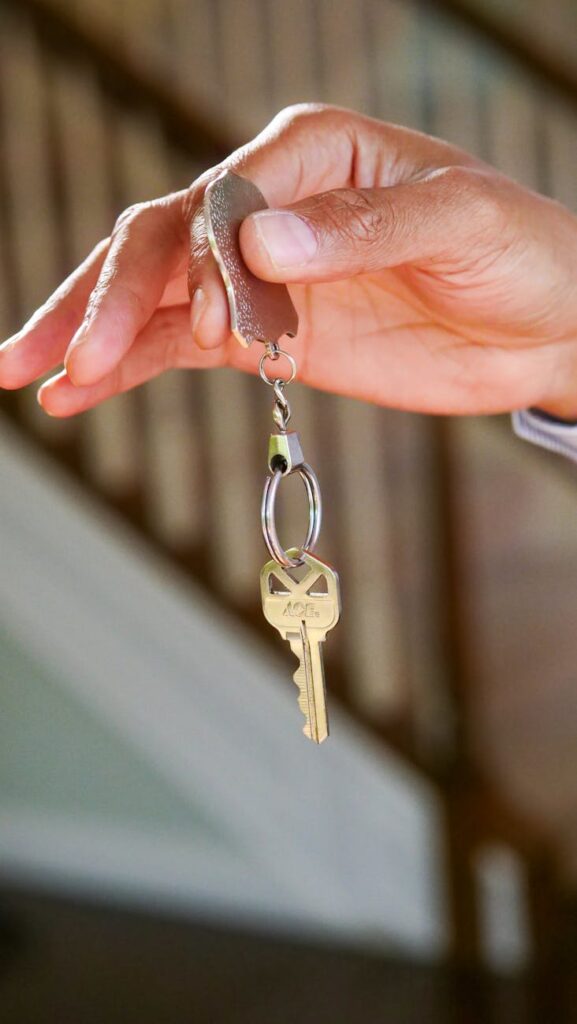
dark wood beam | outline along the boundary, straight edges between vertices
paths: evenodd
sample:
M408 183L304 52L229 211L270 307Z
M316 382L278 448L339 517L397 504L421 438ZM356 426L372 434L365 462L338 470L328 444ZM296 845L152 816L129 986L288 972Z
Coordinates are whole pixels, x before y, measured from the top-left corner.
M573 65L558 53L546 48L528 32L517 31L502 18L480 0L418 0L421 6L433 11L439 11L451 17L453 21L470 31L473 36L499 51L501 56L515 64L543 86L557 92L572 106L577 108L577 73Z
M76 63L93 68L106 92L122 103L125 109L145 109L148 114L156 115L168 141L209 166L220 161L240 144L239 140L226 137L215 128L214 120L204 116L184 101L153 72L130 56L113 36L104 32L94 23L89 28L79 20L45 0L0 0L1 5L17 14L27 16L50 49L69 63Z

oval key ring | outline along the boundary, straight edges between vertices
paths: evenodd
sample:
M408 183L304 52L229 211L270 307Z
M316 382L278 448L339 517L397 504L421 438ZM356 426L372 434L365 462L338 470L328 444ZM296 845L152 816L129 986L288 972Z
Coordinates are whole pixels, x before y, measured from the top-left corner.
M322 502L319 484L315 473L308 464L303 463L291 470L300 475L304 483L309 503L309 523L306 538L302 547L293 558L283 549L276 530L275 509L276 498L281 478L290 475L278 468L266 479L261 506L261 520L264 539L271 556L284 568L295 568L303 564L302 551L312 552L316 544L320 530L322 514Z

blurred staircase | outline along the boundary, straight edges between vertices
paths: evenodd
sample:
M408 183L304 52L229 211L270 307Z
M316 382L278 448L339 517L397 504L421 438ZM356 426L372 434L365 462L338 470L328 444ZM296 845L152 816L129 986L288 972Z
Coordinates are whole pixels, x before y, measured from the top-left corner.
M321 553L339 565L345 589L347 624L334 636L327 668L332 694L376 739L402 756L434 785L444 807L446 864L454 958L475 962L484 957L483 879L504 849L514 857L524 879L535 956L547 954L561 881L577 879L577 837L566 819L576 805L577 730L572 610L577 564L577 532L574 528L575 477L569 468L507 436L508 424L411 416L297 388L294 408L311 462L318 468L328 509ZM545 90L525 57L507 55L436 5L399 0L297 0L195 0L84 0L83 4L42 0L0 0L0 332L7 338L107 231L124 206L182 187L257 131L285 104L310 99L338 103L445 136L499 165L503 170L577 208L577 121L568 91L558 83ZM33 391L2 395L1 408L27 437L65 465L90 492L123 516L157 548L253 630L262 630L254 572L263 556L258 520L270 407L260 383L227 370L209 374L171 373L72 421L49 421L37 407ZM219 413L224 403L251 447L243 463L221 458L226 439ZM554 786L560 715L567 725L563 783ZM234 544L235 556L225 586L223 567Z
M393 950L420 958L437 958L444 950L447 932L441 897L440 802L433 786L374 741L360 743L355 723L333 706L331 742L319 761L317 748L303 740L290 673L257 637L192 580L183 579L146 543L83 493L83 488L42 457L6 423L0 436L0 702L0 863L4 879L171 910L262 929Z

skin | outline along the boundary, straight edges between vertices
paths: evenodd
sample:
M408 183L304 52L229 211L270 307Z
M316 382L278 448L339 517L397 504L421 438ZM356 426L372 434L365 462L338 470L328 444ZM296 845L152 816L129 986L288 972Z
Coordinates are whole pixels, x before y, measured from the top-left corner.
M482 414L535 406L565 419L577 418L577 219L560 204L521 187L481 161L442 141L335 106L301 104L282 110L256 138L197 179L188 189L129 209L119 218L112 232L13 338L0 347L0 387L17 389L65 365L38 390L39 401L49 415L71 416L172 368L232 366L255 373L262 348L256 344L244 351L229 332L227 298L202 225L202 197L207 184L226 167L254 181L273 209L295 214L308 225L317 246L315 255L292 265L272 261L263 242L258 213L244 220L240 232L241 253L250 269L264 280L286 282L300 317L298 336L287 344L297 361L300 380L312 386L393 407L429 413Z

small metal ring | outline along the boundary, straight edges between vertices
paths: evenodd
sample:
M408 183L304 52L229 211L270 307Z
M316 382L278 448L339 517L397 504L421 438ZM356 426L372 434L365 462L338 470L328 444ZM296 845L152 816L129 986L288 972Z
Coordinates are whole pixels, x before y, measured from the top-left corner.
M297 369L296 362L292 355L284 350L277 348L274 355L266 349L259 361L259 374L264 383L270 386L274 386L279 382L285 386L293 382L297 373ZM274 378L269 377L264 368L266 359L276 362L280 356L285 356L288 361L291 368L290 376L286 379L278 377L278 373Z
M271 476L267 477L264 488L261 507L261 521L264 540L271 555L284 568L295 568L303 563L303 551L312 552L316 544L320 530L322 515L322 502L319 484L315 473L308 464L304 463L292 470L300 475L304 483L309 503L309 523L306 538L302 548L298 549L296 557L289 556L280 543L275 522L275 505L278 488L282 478L291 474L284 474L281 469L276 469Z

